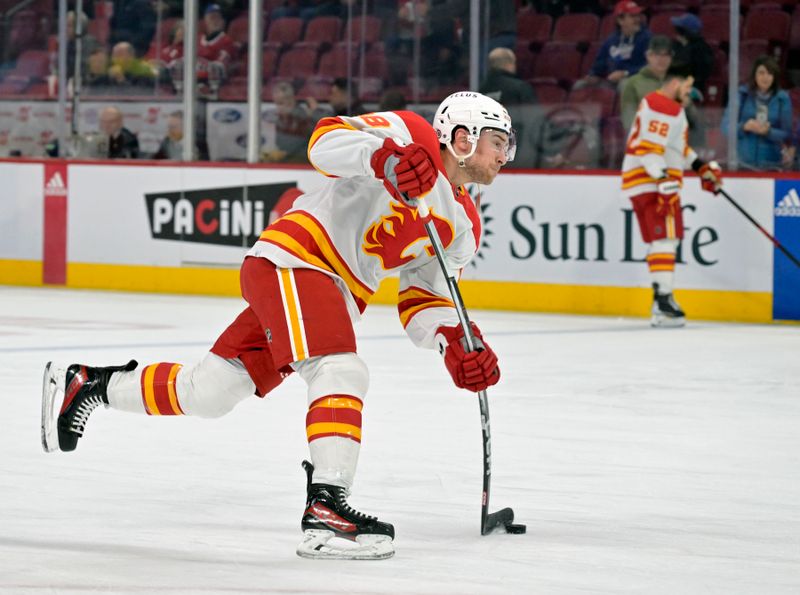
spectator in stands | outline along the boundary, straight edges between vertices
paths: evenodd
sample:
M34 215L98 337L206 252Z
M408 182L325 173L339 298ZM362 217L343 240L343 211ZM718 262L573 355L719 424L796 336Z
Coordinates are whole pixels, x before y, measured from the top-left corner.
M205 32L201 37L198 46L198 81L207 83L214 95L220 86L227 76L227 70L231 61L238 52L235 42L225 32L226 23L219 4L210 4L205 10L203 18Z
M68 11L66 19L67 39L67 78L70 79L74 77L76 58L76 15L75 11ZM85 13L81 12L80 22L82 35L81 42L81 78L85 77L88 67L88 58L95 50L99 45L96 39L87 32L89 20Z
M84 85L96 89L109 86L109 81L108 72L110 59L107 50L101 46L97 46L94 50L87 58L87 70L82 77Z
M132 45L136 55L146 55L156 30L157 16L151 0L113 0L112 16L110 21L111 33L110 43L115 44L122 42L128 42Z
M343 77L338 77L332 83L329 102L333 110L333 115L340 116L353 116L368 113L368 110L363 105L358 97L358 88L355 81L351 81L348 90L348 80ZM312 110L317 106L311 106Z
M486 77L480 86L479 92L489 96L506 106L522 104L531 104L536 102L535 94L531 86L517 77L516 56L512 50L501 46L490 51L488 57L488 65L489 69Z
M784 160L784 146L791 143L792 125L792 105L788 93L779 87L780 69L774 58L764 55L755 60L747 83L739 88L739 112L736 117L738 124L738 155L741 165L755 169L780 169ZM732 117L727 107L723 118L722 129L726 133L728 118Z
M675 29L676 37L673 43L674 60L676 64L688 64L694 78L694 87L702 93L705 93L707 81L711 73L714 59L712 49L702 37L702 22L696 15L688 13L670 19L672 24Z
M299 163L307 161L306 150L310 135L317 121L324 114L317 112L315 100L310 103L297 101L294 89L290 83L282 81L275 84L273 91L273 100L276 106L277 116L275 123L277 149L263 155L264 161L279 161Z
M641 100L648 94L659 89L662 85L664 78L673 58L672 42L667 36L657 35L650 39L646 55L647 65L638 72L623 81L620 99L622 123L626 131L630 130Z
M129 87L152 85L156 74L152 66L145 61L137 58L132 44L127 42L119 42L112 48L111 57L111 64L108 70L108 81L113 85Z
M110 106L103 109L100 114L99 124L102 133L108 136L108 158L126 158L135 159L139 157L139 145L137 137L129 130L123 126L123 117L121 111L116 107Z
M170 114L167 119L167 133L153 157L153 159L157 159L174 160L178 161L183 159L183 113L180 111L175 111ZM193 160L198 160L199 153L195 145L193 148Z
M645 55L651 35L649 30L642 26L641 14L643 9L632 0L622 0L616 4L613 12L617 26L616 31L607 38L599 50L586 81L582 81L583 84L594 84L604 81L616 86L626 77L639 71L646 63Z
M400 91L396 89L387 89L382 95L379 102L379 106L377 111L398 111L407 109L407 101L405 95Z
M184 24L182 20L177 20L169 34L169 44L161 48L159 55L154 61L154 65L158 70L160 79L176 82L176 79L182 79L183 52L184 42Z
M488 5L489 36L487 49L490 53L493 49L502 47L511 49L513 50L516 44L517 34L516 6L514 0L489 0ZM464 38L464 33L462 33L463 42L468 43L467 38ZM465 32L468 33L468 27L465 27Z

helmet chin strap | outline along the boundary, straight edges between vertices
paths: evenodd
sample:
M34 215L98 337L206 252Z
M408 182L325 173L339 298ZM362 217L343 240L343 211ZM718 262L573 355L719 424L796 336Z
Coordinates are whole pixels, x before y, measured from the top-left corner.
M476 150L477 146L477 142L471 142L472 147L468 154L464 155L458 155L452 145L452 142L449 141L445 144L450 153L454 156L457 161L459 167L464 169L466 160L473 156Z

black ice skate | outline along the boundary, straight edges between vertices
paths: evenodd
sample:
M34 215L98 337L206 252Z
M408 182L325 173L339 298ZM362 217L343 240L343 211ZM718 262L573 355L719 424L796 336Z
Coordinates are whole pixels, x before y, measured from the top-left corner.
M304 541L298 546L297 553L300 557L323 559L375 560L389 558L394 554L393 540L394 536L394 527L390 524L379 521L374 517L360 513L347 504L346 498L348 494L346 489L338 486L312 483L313 465L307 461L303 461L303 466L307 473L307 502L301 525L304 535Z
M103 404L108 405L106 387L113 372L134 370L138 364L134 359L124 366L106 367L90 367L80 364L72 364L65 368L56 366L51 361L46 365L43 378L42 401L42 418L41 427L43 448L47 453L58 450L69 451L75 450L79 438L83 435L88 418L94 409ZM61 403L60 410L56 410L57 403Z
M653 283L654 297L651 320L651 326L656 327L681 327L685 325L685 315L675 300L672 293L660 294L658 283Z

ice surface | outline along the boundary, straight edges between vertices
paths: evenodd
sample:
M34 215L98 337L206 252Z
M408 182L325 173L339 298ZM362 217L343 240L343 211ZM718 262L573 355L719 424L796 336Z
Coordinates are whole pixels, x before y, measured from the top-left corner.
M474 396L453 388L438 355L411 346L391 308L371 306L358 329L360 351L371 370L371 389L366 401L362 458L351 504L396 525L396 557L382 562L312 562L295 556L306 481L299 462L306 456L304 386L293 376L264 401L253 397L222 419L156 418L100 409L94 413L76 452L44 454L39 439L41 373L47 360L105 365L156 361L195 362L242 306L239 300L0 287L0 371L2 378L0 449L0 592L219 593L512 593L763 594L800 593L800 326L691 323L684 329L651 330L643 320L472 311L501 360L502 380L489 391L493 437L492 511L511 505L528 534L480 536L481 446L478 405Z

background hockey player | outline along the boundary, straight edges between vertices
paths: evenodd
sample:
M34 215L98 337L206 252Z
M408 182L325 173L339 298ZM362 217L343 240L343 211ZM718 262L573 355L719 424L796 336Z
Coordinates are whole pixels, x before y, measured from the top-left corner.
M688 126L682 102L692 88L693 80L687 65L676 65L669 68L660 89L645 96L640 105L629 134L622 169L622 193L631 199L643 240L649 244L647 260L654 293L651 322L652 326L683 326L686 317L672 295L676 252L684 231L679 192L683 183L683 171L688 165L700 175L702 188L715 194L721 184L721 170L716 162L704 163L688 144Z
M240 272L242 293L248 305L199 364L189 367L163 362L138 368L135 360L121 367L46 366L43 393L43 443L46 450L74 451L91 412L101 404L121 410L152 415L222 416L253 393L263 397L295 371L307 384L306 430L312 463L304 463L308 476L307 502L302 521L304 540L297 549L301 556L374 559L393 555L394 527L350 508L346 499L353 484L362 436L362 413L368 386L368 372L357 351L353 326L385 276L400 274L398 313L406 332L417 346L439 350L456 386L476 392L496 383L500 375L496 356L475 327L479 350L466 354L462 330L447 287L413 199L425 195L452 268L463 268L480 246L480 217L463 184L490 184L515 151L510 118L500 103L477 93L463 92L450 95L438 108L433 126L412 112L382 112L353 117L333 117L320 120L307 146L310 163L329 179L319 190L298 198L290 211L270 225L248 253ZM346 537L356 545L341 547L333 537Z

